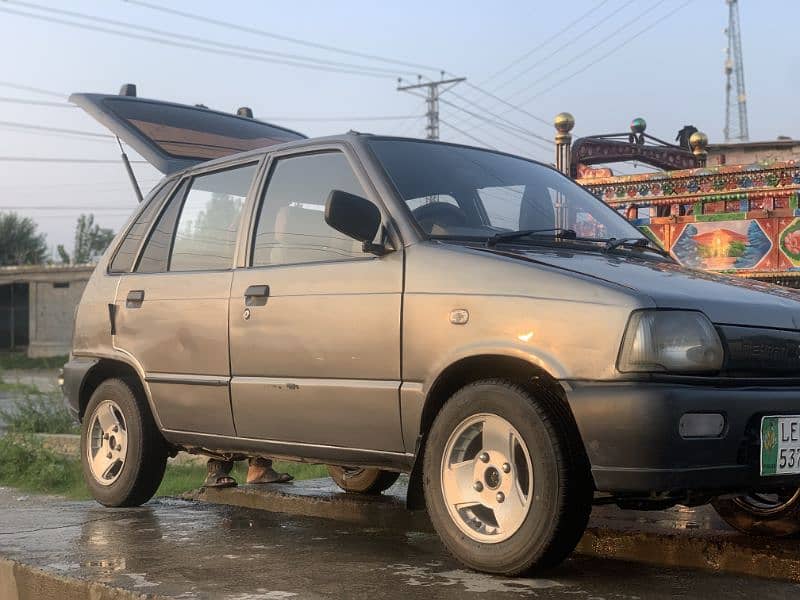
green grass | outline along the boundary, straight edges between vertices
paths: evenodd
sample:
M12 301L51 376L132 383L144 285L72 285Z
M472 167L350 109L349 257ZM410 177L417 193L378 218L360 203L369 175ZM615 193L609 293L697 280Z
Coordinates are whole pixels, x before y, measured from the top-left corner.
M22 395L13 401L10 409L0 409L0 419L5 425L9 431L16 433L78 433L78 426L64 405L61 395L57 393L43 393L32 387L24 384L15 384L19 387L7 391L15 391ZM0 390L4 390L3 385L7 386L10 384L0 384Z
M24 352L0 352L0 370L11 369L50 369L62 367L68 360L68 356L45 357L37 358L29 358Z
M27 492L58 494L73 498L81 498L89 496L82 478L81 466L78 460L63 457L44 447L39 440L29 435L7 435L0 438L0 485L15 487Z
M62 456L44 447L41 441L27 434L14 434L0 437L0 485L13 487L26 492L53 494L61 495L71 499L87 499L91 497L83 479L81 464L78 459ZM175 496L200 487L206 475L205 465L184 464L180 465L169 464L156 496ZM324 466L276 461L275 468L280 471L290 473L299 480L328 476ZM239 482L244 483L246 476L246 463L238 462L232 474Z

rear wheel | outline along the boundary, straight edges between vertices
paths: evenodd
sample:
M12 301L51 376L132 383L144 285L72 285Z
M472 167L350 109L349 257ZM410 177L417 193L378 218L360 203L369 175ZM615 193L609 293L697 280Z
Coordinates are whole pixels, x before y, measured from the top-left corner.
M86 409L81 432L81 453L84 479L96 500L106 506L138 506L151 498L161 483L166 466L167 454L166 445L153 419L146 400L141 393L136 393L131 385L122 379L109 379L100 384L92 395Z
M800 535L800 489L791 489L778 493L765 494L754 493L733 498L715 499L712 504L719 515L732 527L744 533L751 535L775 537L786 537Z
M470 567L492 573L517 575L537 567L551 566L560 562L575 548L585 529L591 508L592 492L588 463L570 415L560 400L547 394L535 398L524 387L500 380L485 380L463 387L443 407L433 423L426 446L423 470L426 503L431 521L445 544L454 556Z
M380 494L394 484L399 477L399 473L371 468L347 467L329 465L327 468L330 475L338 486L345 491L350 492L368 494Z

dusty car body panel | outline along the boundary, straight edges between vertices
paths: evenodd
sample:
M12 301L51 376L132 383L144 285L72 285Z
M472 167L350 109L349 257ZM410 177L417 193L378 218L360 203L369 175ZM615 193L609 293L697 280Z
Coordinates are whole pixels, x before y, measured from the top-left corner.
M776 286L752 280L740 279L692 269L669 263L659 263L603 254L585 254L576 262L571 255L524 250L519 253L524 256L532 256L553 266L572 269L625 286L651 298L657 306L701 310L715 323L741 323L743 313L747 315L747 326L785 329L797 329L800 325L800 310L797 292Z
M537 267L520 260L463 247L438 244L419 244L408 251L404 317L404 380L423 383L428 390L434 377L449 364L465 356L492 353L520 356L542 368L556 379L597 377L603 378L612 376L622 331L632 310L652 305L647 299L641 300L623 288L587 277L582 278L547 267ZM449 319L450 311L463 308L469 312L469 321L462 326L452 324ZM568 311L570 322L568 328L563 318ZM592 327L592 336L586 336L587 327Z

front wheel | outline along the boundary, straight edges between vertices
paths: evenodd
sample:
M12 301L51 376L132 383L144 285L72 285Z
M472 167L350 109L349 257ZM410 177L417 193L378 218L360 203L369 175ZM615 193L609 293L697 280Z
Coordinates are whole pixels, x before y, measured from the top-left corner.
M327 469L334 482L344 491L349 492L376 495L381 493L393 485L399 477L399 473L371 468L347 467L329 465Z
M81 431L81 454L84 478L94 498L103 505L117 507L141 505L152 497L162 481L167 459L167 448L150 412L146 399L124 380L115 378L102 382L93 393L86 409Z
M551 566L560 562L575 548L585 529L591 508L592 488L588 464L571 416L563 402L546 392L535 396L521 386L502 380L485 380L463 387L445 404L433 423L426 446L423 470L426 503L432 523L446 546L457 559L477 570L508 575L518 575L534 568Z
M713 506L722 519L732 527L742 532L750 535L774 537L788 537L800 534L800 489L790 489L779 493L766 494L754 493L732 498L716 499L711 502Z

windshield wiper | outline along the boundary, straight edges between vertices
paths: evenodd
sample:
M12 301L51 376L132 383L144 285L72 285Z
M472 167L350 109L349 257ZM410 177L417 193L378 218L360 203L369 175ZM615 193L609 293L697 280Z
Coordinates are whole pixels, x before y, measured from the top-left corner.
M492 247L501 242L510 241L520 238L535 235L546 233L553 233L555 238L560 239L576 239L577 235L575 231L571 229L559 228L548 228L546 229L530 229L497 233L486 240L486 245Z
M636 237L634 238L611 238L606 241L604 252L610 251L620 247L636 248L649 250L660 254L664 256L670 257L669 253L652 245L650 239L643 237Z

